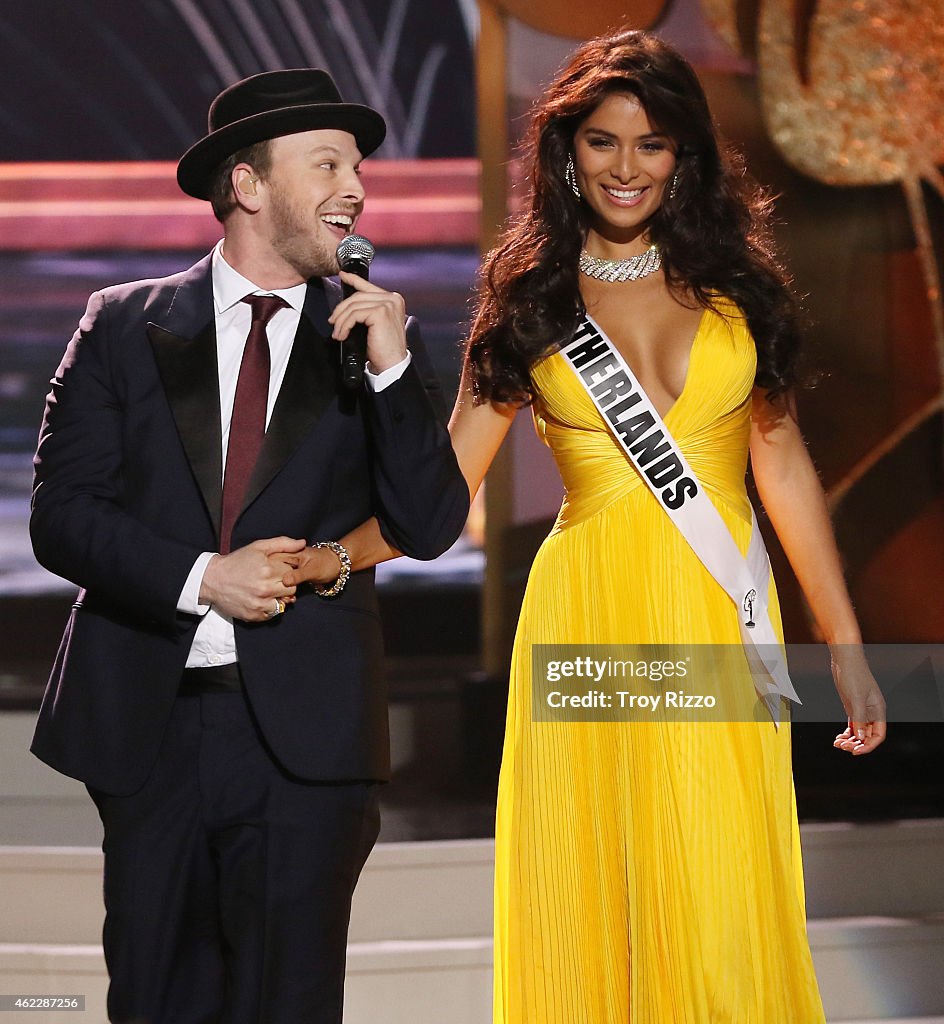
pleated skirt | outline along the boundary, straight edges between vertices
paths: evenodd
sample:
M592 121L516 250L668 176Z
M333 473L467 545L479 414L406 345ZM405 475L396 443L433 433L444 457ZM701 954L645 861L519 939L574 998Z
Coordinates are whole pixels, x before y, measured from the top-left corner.
M513 659L496 825L494 1022L506 1024L822 1024L824 1018L806 932L801 854L792 776L789 720L776 729L771 721L534 721L530 660L533 644L738 643L737 620L731 601L696 559L657 504L642 489L581 523L554 532L543 545L533 565L519 623ZM731 525L745 548L749 524ZM775 589L771 586L772 618L780 629Z

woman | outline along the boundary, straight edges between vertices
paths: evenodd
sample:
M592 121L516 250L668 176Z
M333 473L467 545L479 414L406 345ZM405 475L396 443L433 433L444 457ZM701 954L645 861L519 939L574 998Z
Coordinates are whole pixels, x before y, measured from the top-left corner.
M857 756L871 751L885 738L884 702L861 654L861 638L846 590L819 482L793 415L797 310L766 237L764 199L750 188L738 164L721 153L701 86L688 64L667 45L644 33L626 32L582 45L535 109L530 134L532 196L487 263L451 433L459 461L474 495L520 406L531 404L538 431L553 451L567 490L561 514L533 564L514 649L496 828L495 1021L504 1024L813 1024L824 1019L806 936L802 878L787 721L649 722L537 722L532 719L531 658L533 644L741 644L737 607L700 561L627 457L561 351L586 311L629 365L743 554L749 546L752 518L744 483L748 450L760 495L834 657L834 675L850 721L835 745ZM346 539L357 567L392 555L367 524ZM769 615L780 635L776 591L770 582ZM348 329L343 313L334 321L339 337Z
M857 755L871 751L884 737L884 704L864 661L820 486L792 412L797 338L795 306L765 234L765 203L748 185L737 164L721 155L703 91L687 62L655 37L630 31L582 46L537 105L530 132L531 203L485 266L483 292L469 347L465 396L452 420L453 441L471 488L477 487L518 403L532 402L539 432L555 454L567 491L558 521L534 562L517 631L496 831L496 1022L809 1023L824 1020L805 932L803 888L790 764L790 729L767 722L552 724L531 722L531 648L535 644L739 644L737 608L696 556L619 446L559 348L569 341L585 309L629 364L743 552L752 532L744 475L748 447L758 490L825 637L837 650L836 679L851 719L836 745ZM770 614L779 630L775 589L770 584Z

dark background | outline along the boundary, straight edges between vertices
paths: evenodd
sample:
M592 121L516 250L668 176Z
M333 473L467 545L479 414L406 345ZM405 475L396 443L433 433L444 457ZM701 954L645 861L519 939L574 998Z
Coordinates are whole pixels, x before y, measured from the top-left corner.
M174 160L205 131L208 105L221 89L240 78L278 67L328 66L345 100L368 103L383 110L391 132L377 157L452 157L473 155L474 93L471 47L458 6L452 2L377 0L201 0L101 0L67 3L56 0L0 4L0 36L7 84L0 95L1 160L32 161Z

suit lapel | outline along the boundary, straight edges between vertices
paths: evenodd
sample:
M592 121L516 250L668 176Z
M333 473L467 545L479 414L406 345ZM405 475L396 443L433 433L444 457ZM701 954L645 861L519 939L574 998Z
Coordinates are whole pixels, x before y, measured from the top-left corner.
M185 273L172 294L166 309L155 309L155 322L149 322L146 328L164 390L186 455L216 532L219 528L222 478L222 450L216 336L213 312L210 261L209 256Z
M179 336L152 323L146 327L167 398L188 460L217 534L219 529L222 470L220 411L215 329L212 322L192 339Z
M340 384L338 343L330 338L331 328L327 320L329 313L329 299L323 281L315 279L309 285L305 303L280 391L266 433L265 439L247 490L244 508L251 504L290 458L323 413L328 404L338 396Z

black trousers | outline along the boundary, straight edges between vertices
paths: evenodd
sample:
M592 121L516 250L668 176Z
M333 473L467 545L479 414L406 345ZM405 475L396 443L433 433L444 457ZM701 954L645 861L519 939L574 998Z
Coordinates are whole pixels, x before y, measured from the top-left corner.
M311 783L288 775L269 753L242 692L179 696L156 764L143 789L130 796L117 797L90 790L104 824L105 902L104 950L110 978L108 1020L124 1024L341 1024L345 958L351 899L358 876L379 831L378 785L374 783Z

